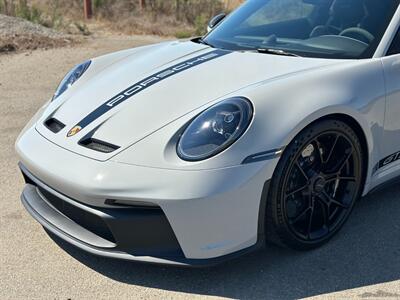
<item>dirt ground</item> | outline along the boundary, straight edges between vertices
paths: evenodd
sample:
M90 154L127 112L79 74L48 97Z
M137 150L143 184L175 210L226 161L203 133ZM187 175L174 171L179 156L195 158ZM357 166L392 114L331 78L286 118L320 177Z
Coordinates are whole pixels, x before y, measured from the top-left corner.
M266 250L211 269L183 269L137 264L95 257L51 238L38 223L34 221L22 207L19 198L23 183L17 167L17 158L14 151L14 142L21 129L34 113L52 94L61 78L73 65L91 57L117 50L157 42L159 38L150 36L140 37L109 36L92 38L76 47L0 55L0 236L0 299L150 299L154 298L171 299L186 299L204 296L247 299L288 299L314 297L336 299L400 299L400 187L394 186L362 199L341 234L326 246L312 252L300 253L270 247Z

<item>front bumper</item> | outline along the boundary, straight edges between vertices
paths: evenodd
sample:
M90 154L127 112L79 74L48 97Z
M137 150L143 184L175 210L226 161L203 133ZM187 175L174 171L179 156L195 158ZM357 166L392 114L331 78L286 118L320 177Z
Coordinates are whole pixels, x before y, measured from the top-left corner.
M196 171L167 170L128 165L114 162L99 162L65 150L55 145L31 129L24 133L18 141L16 146L28 184L23 191L22 200L28 211L46 228L68 242L94 254L138 261L184 265L194 265L213 264L254 249L263 244L264 210L266 195L266 182L271 178L278 159L221 169ZM49 200L53 195L70 205L78 208L78 219L62 210ZM82 211L96 216L97 221L82 222ZM114 204L124 204L123 208Z
M108 209L100 209L86 206L51 189L33 177L21 164L20 166L27 183L20 198L24 206L34 219L38 221L45 228L63 240L83 250L95 255L140 262L181 266L207 266L217 264L255 250L262 246L261 243L229 255L212 259L187 259L184 255L168 221L160 209L156 207L139 207Z

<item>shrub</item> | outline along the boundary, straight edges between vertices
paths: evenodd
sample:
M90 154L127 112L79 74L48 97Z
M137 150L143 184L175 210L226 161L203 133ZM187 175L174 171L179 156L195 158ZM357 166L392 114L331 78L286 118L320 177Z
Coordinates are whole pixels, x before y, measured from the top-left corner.
M138 0L92 0L95 20L105 23L110 29L130 34L148 34L173 35L184 38L189 36L198 35L205 33L208 20L213 16L226 10L230 10L244 0L144 0L145 6L141 8ZM0 0L0 13L15 16L19 16L34 22L42 24L48 27L59 28L78 28L80 32L87 32L81 23L87 22L83 19L83 0ZM81 26L76 26L77 22Z
M33 5L28 5L27 0L19 0L18 2L13 0L0 0L0 13L8 15L22 18L35 23L43 24L45 23L43 17L42 11L37 7Z
M16 6L15 7L15 13L14 11L15 16L25 19L32 22L41 24L43 23L42 14L40 10L37 7L33 6L32 7L28 6L27 1L25 0L20 0Z

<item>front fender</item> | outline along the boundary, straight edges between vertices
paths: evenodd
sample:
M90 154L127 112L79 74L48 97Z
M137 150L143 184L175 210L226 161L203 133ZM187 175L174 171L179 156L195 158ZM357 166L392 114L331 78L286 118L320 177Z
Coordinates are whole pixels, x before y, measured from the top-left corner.
M379 142L382 136L385 107L384 103L385 97L383 76L380 61L376 60L341 62L331 67L293 74L254 84L217 100L191 112L166 126L111 159L119 162L160 168L193 170L223 168L231 167L241 164L245 158L254 154L286 146L300 131L314 121L331 114L342 114L350 116L360 125L364 132L367 140L372 164L379 155ZM228 149L212 158L199 162L184 162L176 155L174 135L195 116L212 104L232 96L240 96L248 98L253 102L254 110L254 118L246 133Z
M353 119L363 131L368 146L368 172L366 186L368 191L369 179L372 175L374 166L382 156L381 146L383 141L386 93L382 67L380 60L366 60L364 61L354 61L329 68L289 78L284 82L265 83L257 89L253 90L250 96L254 99L263 99L255 102L258 118L253 127L255 133L267 132L268 128L276 128L268 131L268 142L263 143L264 150L275 149L286 146L306 127L319 119L332 115L342 115ZM269 98L273 95L285 95L283 101L273 101ZM262 101L266 101L266 105L258 105ZM252 137L262 139L261 135ZM264 100L262 95L267 95Z

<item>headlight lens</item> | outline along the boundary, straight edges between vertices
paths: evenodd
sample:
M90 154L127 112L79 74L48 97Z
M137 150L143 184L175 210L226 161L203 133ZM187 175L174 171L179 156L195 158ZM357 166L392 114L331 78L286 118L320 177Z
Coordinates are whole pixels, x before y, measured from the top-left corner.
M206 110L194 119L188 127L184 131L177 145L177 152L180 158L187 161L200 161L211 157L221 152L226 149L236 141L245 131L251 122L253 114L253 109L250 101L244 98L239 97L226 100L219 103Z
M64 78L61 82L56 91L53 97L53 100L57 98L62 94L78 80L85 72L89 67L91 63L91 61L90 60L85 62L74 67Z

